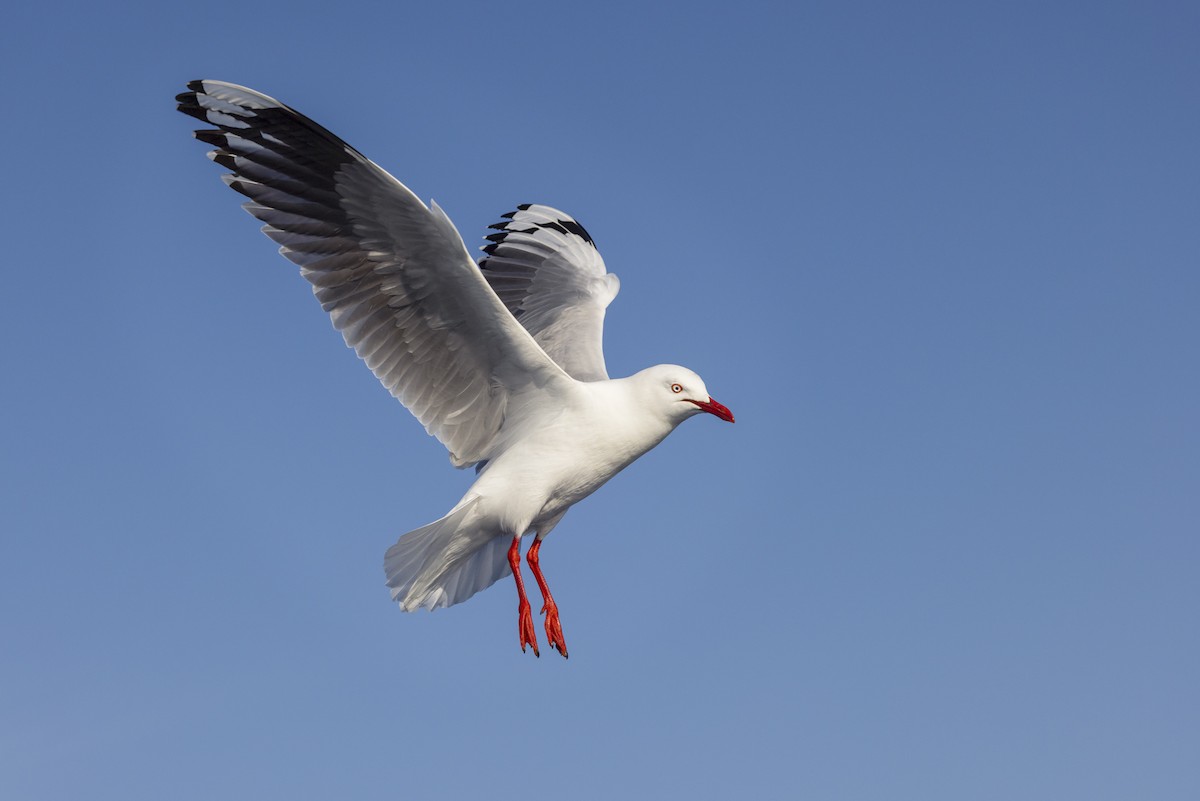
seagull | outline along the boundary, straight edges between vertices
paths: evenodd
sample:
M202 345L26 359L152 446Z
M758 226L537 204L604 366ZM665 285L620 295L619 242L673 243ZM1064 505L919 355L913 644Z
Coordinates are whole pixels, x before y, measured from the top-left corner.
M603 315L620 288L617 277L608 272L591 236L575 219L549 206L523 203L491 227L477 264L451 220L434 201L427 206L402 183L326 129L277 100L240 85L199 79L177 96L178 110L213 127L195 131L194 137L215 147L207 156L231 172L222 176L286 258L298 265L334 326L388 390L446 447L455 468L475 468L476 478L461 500L442 518L405 534L385 553L384 568L392 599L406 612L457 605L511 573L517 589L520 648L540 653L520 565L520 540L534 535L525 557L543 599L544 628L549 646L568 657L558 610L539 563L541 544L568 511L693 416L706 412L732 424L733 413L711 397L698 374L677 365L658 365L624 378L609 379L602 351Z

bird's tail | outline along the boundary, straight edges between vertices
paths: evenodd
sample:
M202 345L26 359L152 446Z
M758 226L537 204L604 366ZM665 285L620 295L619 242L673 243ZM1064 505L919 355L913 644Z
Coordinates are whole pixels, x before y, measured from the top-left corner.
M392 597L406 611L447 607L464 601L512 572L506 556L510 542L493 529L482 525L481 516L476 509L478 498L472 498L439 520L405 534L385 554L384 567Z

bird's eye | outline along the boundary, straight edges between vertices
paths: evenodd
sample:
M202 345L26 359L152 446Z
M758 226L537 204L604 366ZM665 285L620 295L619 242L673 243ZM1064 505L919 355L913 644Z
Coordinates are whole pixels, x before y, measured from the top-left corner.
M682 392L683 388L679 383L675 383L671 385L671 389L673 393L678 393Z

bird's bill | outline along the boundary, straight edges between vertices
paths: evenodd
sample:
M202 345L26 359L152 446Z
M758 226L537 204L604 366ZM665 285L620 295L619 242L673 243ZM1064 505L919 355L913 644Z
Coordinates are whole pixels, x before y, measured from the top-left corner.
M725 406L711 398L706 402L692 400L690 401L703 411L714 415L723 420L731 423L735 422L733 413Z

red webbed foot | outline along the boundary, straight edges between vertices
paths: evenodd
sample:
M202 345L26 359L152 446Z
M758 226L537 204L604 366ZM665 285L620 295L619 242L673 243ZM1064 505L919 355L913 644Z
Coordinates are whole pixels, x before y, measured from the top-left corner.
M559 618L557 607L551 599L543 606L542 611L546 616L544 623L548 643L566 659L568 654Z
M532 616L531 607L527 601L523 599L519 607L519 632L521 649L524 653L527 645L531 646L535 655L540 657Z

